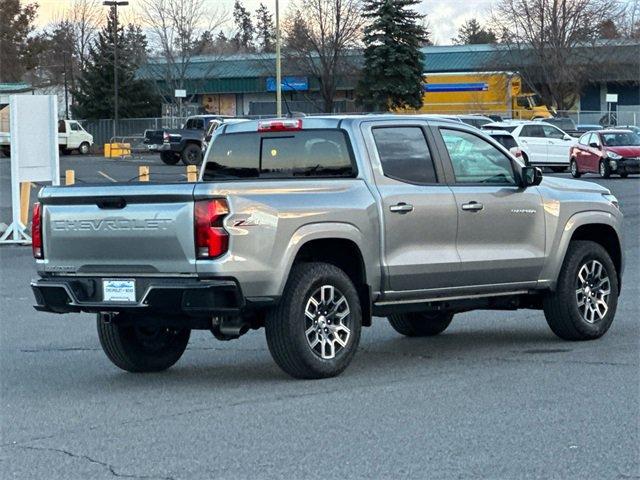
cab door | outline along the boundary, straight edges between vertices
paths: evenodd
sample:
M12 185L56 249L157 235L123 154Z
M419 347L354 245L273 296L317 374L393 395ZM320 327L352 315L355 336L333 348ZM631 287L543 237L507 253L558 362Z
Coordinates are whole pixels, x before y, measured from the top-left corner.
M386 278L384 287L385 291L403 292L403 298L407 297L407 291L413 291L417 295L427 290L457 285L460 262L455 245L457 226L457 209L453 193L445 181L441 164L433 154L428 129L423 121L390 121L364 122L362 128L372 167L372 174L380 200L380 215L383 225L382 231L383 259Z
M545 222L542 198L537 187L521 188L515 162L496 145L475 132L461 130L454 127L442 126L438 128L443 154L449 161L445 163L458 214L458 229L456 246L461 263L460 274L466 285L515 289L536 282L544 264L545 254Z
M67 134L68 132L67 141L67 147L70 149L77 149L84 139L83 129L80 126L76 121L67 121Z

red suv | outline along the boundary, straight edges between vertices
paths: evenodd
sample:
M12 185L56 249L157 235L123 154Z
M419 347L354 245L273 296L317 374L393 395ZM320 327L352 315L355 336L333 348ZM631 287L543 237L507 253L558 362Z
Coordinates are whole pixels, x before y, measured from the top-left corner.
M608 178L613 172L625 178L631 173L640 173L640 135L630 130L616 129L605 129L607 130L586 132L570 150L570 169L573 177L578 178L584 173L599 173L602 178Z

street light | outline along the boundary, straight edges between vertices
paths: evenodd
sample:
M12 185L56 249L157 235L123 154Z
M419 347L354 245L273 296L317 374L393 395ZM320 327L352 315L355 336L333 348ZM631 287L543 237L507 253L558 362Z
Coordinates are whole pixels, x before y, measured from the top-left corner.
M113 31L114 39L114 110L113 133L114 138L117 134L118 112L118 72L117 68L118 60L117 50L118 32L118 7L126 6L130 3L126 0L104 0L102 5L111 7L114 11L114 33Z
M279 6L279 0L275 0L276 38L276 115L278 118L282 117L282 108L281 101L282 103L281 82L281 42L280 29Z

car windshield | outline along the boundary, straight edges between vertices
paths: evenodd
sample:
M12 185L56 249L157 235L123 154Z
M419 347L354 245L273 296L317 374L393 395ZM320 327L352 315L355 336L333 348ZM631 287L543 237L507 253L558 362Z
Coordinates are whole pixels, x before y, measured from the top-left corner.
M572 119L566 118L557 118L553 119L548 119L544 122L549 123L565 131L570 130L575 130L576 128L574 123Z
M636 133L630 132L615 132L611 133L605 133L601 134L602 142L603 140L604 145L613 147L620 146L640 146L640 135Z

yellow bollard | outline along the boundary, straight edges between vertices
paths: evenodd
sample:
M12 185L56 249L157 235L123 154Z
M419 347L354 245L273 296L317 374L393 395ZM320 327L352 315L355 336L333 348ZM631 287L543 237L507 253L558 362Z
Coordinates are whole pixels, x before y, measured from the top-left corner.
M20 205L20 221L23 225L27 225L29 217L29 210L31 187L31 182L21 182Z
M66 170L65 173L65 185L74 185L75 183L75 171L73 170Z
M187 168L187 181L190 182L197 182L198 178L198 171L197 166L193 165L188 165Z
M147 166L139 166L139 181L144 182L149 182L149 167Z

